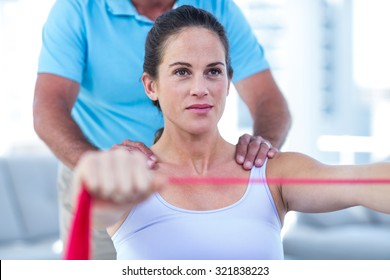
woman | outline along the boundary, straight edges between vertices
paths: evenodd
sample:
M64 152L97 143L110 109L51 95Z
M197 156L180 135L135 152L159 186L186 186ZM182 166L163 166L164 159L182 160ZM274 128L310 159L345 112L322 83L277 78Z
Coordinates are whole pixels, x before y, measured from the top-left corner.
M384 163L361 166L327 166L299 153L279 153L260 168L255 167L250 171L245 170L234 161L235 147L221 137L217 125L223 113L232 74L229 57L229 47L223 28L210 13L188 6L183 6L164 15L157 19L147 38L144 68L142 79L147 96L161 108L164 117L164 130L158 140L151 148L161 161L152 171L147 166L147 159L141 154L129 154L120 150L90 153L82 158L75 170L75 186L79 189L82 181L95 199L94 226L107 227L116 248L119 259L283 259L283 253L280 232L285 214L289 211L316 212L333 211L357 205L361 205L390 214L390 184L324 184L308 185L300 178L308 178L312 180L357 178L372 179L388 179L390 175L390 164ZM173 177L192 178L237 178L239 183L221 185L206 181L198 183L188 179L178 183L168 179Z

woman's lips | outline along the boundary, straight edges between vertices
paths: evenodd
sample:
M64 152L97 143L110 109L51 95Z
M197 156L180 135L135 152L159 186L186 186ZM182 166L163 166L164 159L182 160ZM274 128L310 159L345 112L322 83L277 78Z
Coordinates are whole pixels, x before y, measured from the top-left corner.
M213 106L208 104L194 104L187 107L186 106L186 110L188 110L192 112L199 113L207 113L209 111L213 108Z

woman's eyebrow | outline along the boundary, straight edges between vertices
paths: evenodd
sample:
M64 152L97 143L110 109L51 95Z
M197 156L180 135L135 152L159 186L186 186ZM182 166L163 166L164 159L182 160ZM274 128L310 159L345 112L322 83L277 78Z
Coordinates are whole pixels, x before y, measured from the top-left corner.
M211 63L206 66L209 67L213 67L219 65L225 66L225 64L221 62L213 62L215 63Z
M175 62L169 65L169 68L175 66L179 65L182 66L190 67L193 66L189 63L183 62L178 61L180 62ZM225 66L225 64L221 62L215 62L208 64L207 67L213 67L219 65Z
M178 66L176 65L191 67L191 64L184 62L177 62L170 64L169 67Z

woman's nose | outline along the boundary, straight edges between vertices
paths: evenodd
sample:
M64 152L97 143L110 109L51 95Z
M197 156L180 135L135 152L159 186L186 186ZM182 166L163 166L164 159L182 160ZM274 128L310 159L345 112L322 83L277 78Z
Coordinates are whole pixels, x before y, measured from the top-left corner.
M196 96L201 97L209 94L209 92L206 79L202 76L200 77L195 77L191 86L191 90L190 93L192 96Z

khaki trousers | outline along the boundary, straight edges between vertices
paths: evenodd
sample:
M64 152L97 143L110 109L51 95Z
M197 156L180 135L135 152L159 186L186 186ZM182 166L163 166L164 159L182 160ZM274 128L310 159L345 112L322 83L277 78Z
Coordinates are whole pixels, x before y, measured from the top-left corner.
M73 211L71 187L72 180L73 174L72 170L66 166L64 164L60 163L58 174L58 186L59 204L60 226L60 236L62 241L64 245L64 251L66 247L71 224L72 223L74 214ZM107 260L116 259L116 252L111 239L106 230L98 230L92 229L91 237L92 241L92 252L91 250L92 259L101 260Z

